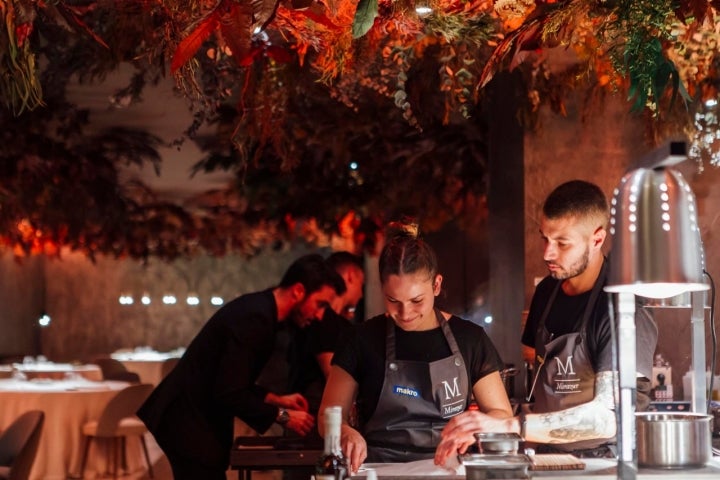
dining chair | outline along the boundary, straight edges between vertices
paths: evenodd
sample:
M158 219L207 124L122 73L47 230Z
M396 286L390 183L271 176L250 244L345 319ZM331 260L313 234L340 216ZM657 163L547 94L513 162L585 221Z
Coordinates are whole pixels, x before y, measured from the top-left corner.
M114 479L118 474L118 448L122 457L123 467L127 469L126 446L126 437L131 436L138 436L141 442L148 468L149 477L153 478L152 464L149 455L145 438L145 434L148 430L142 421L136 417L135 413L150 394L154 387L150 384L137 384L126 387L109 401L97 420L86 422L82 428L84 445L79 475L72 478L83 478L90 446L93 439L98 438L105 438L111 441L113 460L112 464Z
M95 358L94 363L99 366L102 372L104 380L109 380L124 381L132 383L140 383L140 376L135 372L129 371L121 361L108 357Z
M0 435L0 480L28 480L36 455L44 421L44 412L40 410L31 410L22 414L11 423Z

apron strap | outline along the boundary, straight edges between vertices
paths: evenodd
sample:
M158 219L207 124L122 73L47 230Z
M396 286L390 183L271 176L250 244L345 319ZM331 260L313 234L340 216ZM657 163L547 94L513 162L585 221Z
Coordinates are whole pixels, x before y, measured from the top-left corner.
M442 330L451 351L456 358L456 365L458 360L462 362L462 358L459 347L446 319L444 317L438 308L434 308L434 312L437 320ZM395 322L390 317L386 315L386 361L391 362L397 361L396 360Z
M608 261L604 258L599 275L594 284L589 298L583 313L581 321L579 325L580 331L584 335L585 326L586 326L591 316L598 298L606 279ZM553 290L546 305L538 325L538 331L541 331L545 326L546 320L554 303L562 283L562 281L558 281Z

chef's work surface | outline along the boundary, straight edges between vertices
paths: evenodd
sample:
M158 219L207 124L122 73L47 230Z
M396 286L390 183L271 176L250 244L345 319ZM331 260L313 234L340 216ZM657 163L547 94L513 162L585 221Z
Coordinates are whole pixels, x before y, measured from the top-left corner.
M444 479L457 480L465 480L466 476L464 466L456 463L447 467L439 467L434 465L432 460L425 460L401 464L366 464L351 478L361 480L367 476L368 469L374 469L378 478L385 480L414 480L436 476ZM536 478L545 480L558 479L564 480L577 478L583 480L616 480L616 460L610 459L581 459L585 464L584 470L550 471L530 471L530 478ZM714 457L707 467L695 469L671 470L656 470L640 469L637 479L680 480L720 479L720 457Z

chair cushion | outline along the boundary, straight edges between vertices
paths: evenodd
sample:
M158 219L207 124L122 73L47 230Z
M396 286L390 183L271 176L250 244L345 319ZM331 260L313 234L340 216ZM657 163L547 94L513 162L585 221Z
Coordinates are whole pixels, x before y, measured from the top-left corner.
M84 435L91 436L95 436L97 429L98 422L95 420L93 421L89 421L84 424L82 428L82 432Z
M146 426L138 417L126 417L121 420L114 432L114 436L142 435L148 431ZM97 431L98 421L89 421L84 424L82 428L83 434L87 436L97 436Z
M142 435L149 430L146 426L139 418L135 417L126 417L121 420L117 429L118 435L124 436L129 435Z

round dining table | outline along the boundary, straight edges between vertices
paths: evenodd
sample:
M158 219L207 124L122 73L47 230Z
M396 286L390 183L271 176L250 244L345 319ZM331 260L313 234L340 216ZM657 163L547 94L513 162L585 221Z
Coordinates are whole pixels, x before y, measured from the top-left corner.
M119 361L130 371L138 374L142 383L149 383L157 386L168 372L166 362L171 362L179 359L184 351L183 349L167 352L161 352L143 349L144 350L113 352L110 357Z
M47 379L24 380L12 378L0 380L0 432L8 427L13 420L28 410L42 410L46 415L37 453L29 480L61 480L71 478L79 472L83 445L82 426L88 421L97 420L110 399L129 384L122 382L104 381L96 382L81 378L57 380ZM84 478L92 478L103 475L110 470L112 456L107 444L101 441L93 441L91 445ZM129 472L146 468L143 458L140 441L136 438L128 438L127 453Z
M88 380L95 381L102 381L103 377L102 372L99 366L92 364L79 365L67 363L43 362L34 362L32 363L15 363L11 366L13 371L22 373L25 378L29 380L36 379L47 379L60 380L68 378L73 378L82 377Z

